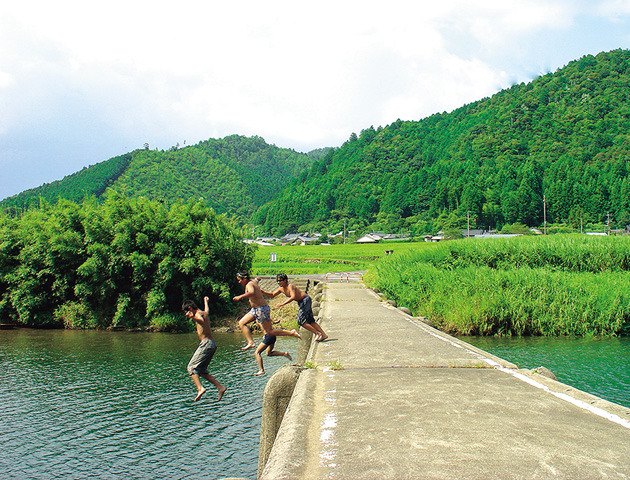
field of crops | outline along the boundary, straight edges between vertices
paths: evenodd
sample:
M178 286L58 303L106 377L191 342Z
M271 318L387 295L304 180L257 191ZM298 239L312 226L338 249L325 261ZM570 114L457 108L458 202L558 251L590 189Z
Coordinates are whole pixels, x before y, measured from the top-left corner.
M391 251L395 254L422 249L430 244L424 243L391 243L387 242L374 244L318 245L267 247L258 247L253 261L252 272L257 275L271 275L279 273L294 274L323 274L334 272L365 271L374 265L381 257L388 256L385 251ZM272 261L272 254L275 254L275 261Z
M309 246L261 247L256 253L252 270L254 274L305 274L362 271L367 284L378 289L415 314L430 318L439 329L456 334L499 335L630 335L630 237L596 237L577 235L528 236L505 239L467 239L437 243L394 243Z

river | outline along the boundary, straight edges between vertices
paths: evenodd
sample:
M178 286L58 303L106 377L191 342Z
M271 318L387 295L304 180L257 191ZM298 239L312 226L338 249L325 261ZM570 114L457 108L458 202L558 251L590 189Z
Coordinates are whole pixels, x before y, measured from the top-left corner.
M2 408L0 427L0 475L4 478L53 479L57 478L88 479L213 479L231 477L254 479L256 474L263 389L271 373L288 361L283 357L264 357L267 375L260 378L252 375L257 370L252 351L241 352L242 336L237 334L215 334L218 351L209 369L228 389L223 401L216 402L216 391L210 384L202 401L194 402L195 389L184 368L198 343L196 334L176 334L17 329L0 331L0 404ZM630 408L630 338L505 338L461 337L465 341L525 368L545 366L555 373L560 381ZM295 356L297 341L279 336L277 347Z
M540 337L475 337L463 336L459 338L481 349L513 363L522 368L532 369L543 366L552 371L561 382L610 401L630 408L630 338L594 338Z
M241 352L242 336L235 334L214 334L218 349L208 370L229 389L221 402L216 401L216 389L208 383L206 395L198 402L193 402L196 390L185 368L199 341L195 334L180 334L18 329L0 331L0 404L2 408L0 427L0 471L3 478L53 479L57 478L88 479L214 479L228 477L256 478L262 395L267 379L278 368L289 361L283 357L264 357L267 375L259 377L251 375L257 370L252 350ZM276 350L289 351L294 357L297 347L296 340L279 337Z

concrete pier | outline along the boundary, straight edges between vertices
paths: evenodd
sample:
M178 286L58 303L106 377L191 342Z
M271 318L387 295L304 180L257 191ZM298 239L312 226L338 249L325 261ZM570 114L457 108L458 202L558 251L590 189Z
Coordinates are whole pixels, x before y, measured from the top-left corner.
M301 479L440 479L630 479L630 409L605 401L538 374L526 371L434 329L393 307L359 283L327 283L324 289L320 323L331 338L325 343L313 343L308 354L309 367L301 372L268 459L259 477L264 480Z

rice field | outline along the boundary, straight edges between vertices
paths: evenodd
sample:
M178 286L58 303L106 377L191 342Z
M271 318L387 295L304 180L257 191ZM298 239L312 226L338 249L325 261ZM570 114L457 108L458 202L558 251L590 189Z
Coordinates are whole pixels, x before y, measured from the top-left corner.
M274 275L278 273L285 273L289 275L302 274L324 274L334 272L365 271L369 269L379 260L386 255L385 251L393 251L394 254L421 249L428 244L421 242L416 243L400 242L388 242L375 244L306 245L299 246L261 247L256 250L251 272L256 275ZM273 253L275 260L271 260Z

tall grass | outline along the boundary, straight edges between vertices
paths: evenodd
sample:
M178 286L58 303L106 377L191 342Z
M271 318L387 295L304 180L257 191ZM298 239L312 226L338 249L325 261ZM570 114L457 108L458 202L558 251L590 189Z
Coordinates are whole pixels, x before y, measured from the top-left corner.
M630 335L630 239L623 237L588 237L576 235L557 235L545 237L522 237L510 239L476 240L470 239L443 243L431 248L419 249L387 257L375 264L373 280L376 287L417 314L431 318L439 328L452 333L494 335Z

